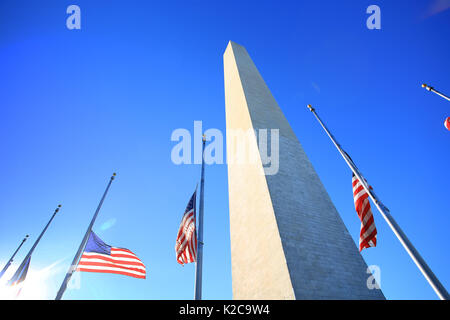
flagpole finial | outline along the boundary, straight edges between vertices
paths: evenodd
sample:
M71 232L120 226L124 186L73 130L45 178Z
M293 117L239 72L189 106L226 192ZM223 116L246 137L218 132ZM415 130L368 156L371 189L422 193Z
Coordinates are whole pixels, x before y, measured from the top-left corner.
M59 204L55 210L55 213L59 212L60 207L61 209L61 204Z
M206 141L206 136L204 133L202 136L202 141Z
M429 91L431 90L431 87L426 84L422 84L422 87Z
M111 181L112 179L113 181L116 176L116 173L114 172L111 177Z
M308 107L310 111L315 111L315 109L310 105L312 104L308 104L307 107Z

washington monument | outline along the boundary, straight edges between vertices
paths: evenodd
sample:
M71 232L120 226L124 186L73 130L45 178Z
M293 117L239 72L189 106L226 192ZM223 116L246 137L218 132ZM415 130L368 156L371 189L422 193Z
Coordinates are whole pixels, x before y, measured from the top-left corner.
M230 223L233 299L385 299L380 289L370 289L368 285L370 274L364 261L313 167L284 115L244 47L230 41L224 54L224 72L225 92ZM257 135L253 135L249 149L257 161L251 163L236 163L230 160L235 158L240 149L238 145L239 140L230 138L229 132L238 130L259 132L266 129L268 133L273 129L278 130L279 159L276 173L268 174L264 172L266 150L258 149ZM349 184L349 191L351 199L351 189Z

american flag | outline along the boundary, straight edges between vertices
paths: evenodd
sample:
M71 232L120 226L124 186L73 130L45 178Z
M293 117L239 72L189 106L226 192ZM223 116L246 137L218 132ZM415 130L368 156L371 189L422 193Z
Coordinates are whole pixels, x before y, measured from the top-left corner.
M16 298L18 298L22 290L28 271L30 263L31 257L30 255L29 257L24 260L19 267L13 276L8 282L9 287L10 286L14 286L15 290L15 294Z
M356 211L361 222L361 226L359 244L359 248L361 252L363 248L376 247L377 237L377 233L371 208L368 197L370 197L356 176L353 173L352 181L354 202Z
M26 260L24 260L8 283L9 286L17 285L24 281L26 278L30 263L31 257L30 255Z
M77 267L77 271L89 272L108 273L119 274L144 279L146 278L146 270L145 266L141 261L134 253L127 249L115 247L105 244L92 230L82 256Z
M195 216L196 190L190 200L187 206L180 225L177 236L175 248L177 262L182 265L196 261L197 249L196 224Z

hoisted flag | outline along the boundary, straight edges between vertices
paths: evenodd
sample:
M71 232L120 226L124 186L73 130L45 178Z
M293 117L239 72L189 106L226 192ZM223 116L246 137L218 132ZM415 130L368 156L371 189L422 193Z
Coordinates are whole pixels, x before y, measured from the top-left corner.
M190 200L187 206L181 222L177 236L175 248L177 262L182 265L187 263L196 262L197 250L197 244L195 212L196 194L196 190Z
M17 285L23 282L26 278L30 263L32 253L33 253L37 245L53 220L55 216L59 211L62 205L58 205L53 214L41 233L24 259L14 274L12 278L8 281L8 285L12 286ZM21 288L17 294L18 295L19 295Z
M139 258L134 253L127 249L123 248L113 247L104 243L92 230L83 253L77 267L76 271L120 274L137 278L144 279L146 278L146 270L145 266Z
M22 241L21 243L13 254L10 259L6 264L0 273L0 278L4 275L6 271L9 267L13 261L14 258L17 253L29 236L30 235L26 235L26 236Z
M73 273L75 272L77 265L89 239L91 235L92 229L99 212L107 194L110 187L114 179L115 179L116 173L113 173L108 184L104 193L100 201L92 219L77 251L69 269L62 283L60 288L57 293L55 300L60 300L62 297L65 291Z
M348 156L331 133L326 127L312 106L308 105L309 108L332 141L354 174L359 179L364 179L361 185L361 181L357 181L366 191L366 195L371 198L377 208L390 227L412 259L422 273L433 289L442 300L450 300L450 296L445 288L426 263L419 253L414 247L390 213L389 209L378 199L374 192L367 193L371 188L367 184L363 176L353 161Z
M30 263L31 257L30 255L29 257L25 259L19 267L11 279L9 280L8 285L13 286L13 285L17 285L24 281L26 278Z
M30 263L31 257L32 256L28 256L28 258L25 258L13 276L8 282L8 285L15 288L13 292L15 292L15 297L17 298L20 294L22 290L28 271Z
M354 202L356 211L361 222L361 226L359 244L359 249L361 252L364 248L375 247L377 242L377 230L375 226L373 215L371 209L370 203L368 197L370 197L356 176L353 173L352 181Z

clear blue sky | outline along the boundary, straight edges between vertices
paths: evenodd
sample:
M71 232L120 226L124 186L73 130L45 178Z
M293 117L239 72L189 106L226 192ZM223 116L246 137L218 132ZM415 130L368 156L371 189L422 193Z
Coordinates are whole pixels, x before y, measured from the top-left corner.
M0 262L2 267L25 234L31 235L7 275L13 273L58 204L64 205L32 256L29 297L54 298L112 172L118 173L93 230L107 243L132 249L147 266L147 280L142 280L116 275L82 273L79 289L66 291L65 299L192 299L194 283L194 264L182 267L175 260L174 243L181 216L200 176L200 165L174 165L170 160L172 130L179 128L193 129L193 120L202 120L204 129L217 128L225 132L225 112L222 56L228 41L232 40L246 47L301 142L353 238L358 241L360 223L354 209L351 186L351 173L305 105L311 103L359 167L398 222L446 287L450 288L448 237L450 132L443 127L444 119L450 115L450 103L421 88L423 81L450 94L450 18L449 1L81 1L10 1L0 2L0 142L1 154L0 215ZM204 299L232 299L226 164L206 167L205 204ZM378 212L374 212L378 235L378 247L364 250L362 254L367 264L381 266L381 288L388 299L436 299L435 295ZM70 31L66 27L66 9L72 3L81 7L82 29ZM365 9L373 3L381 7L381 30L367 30Z

